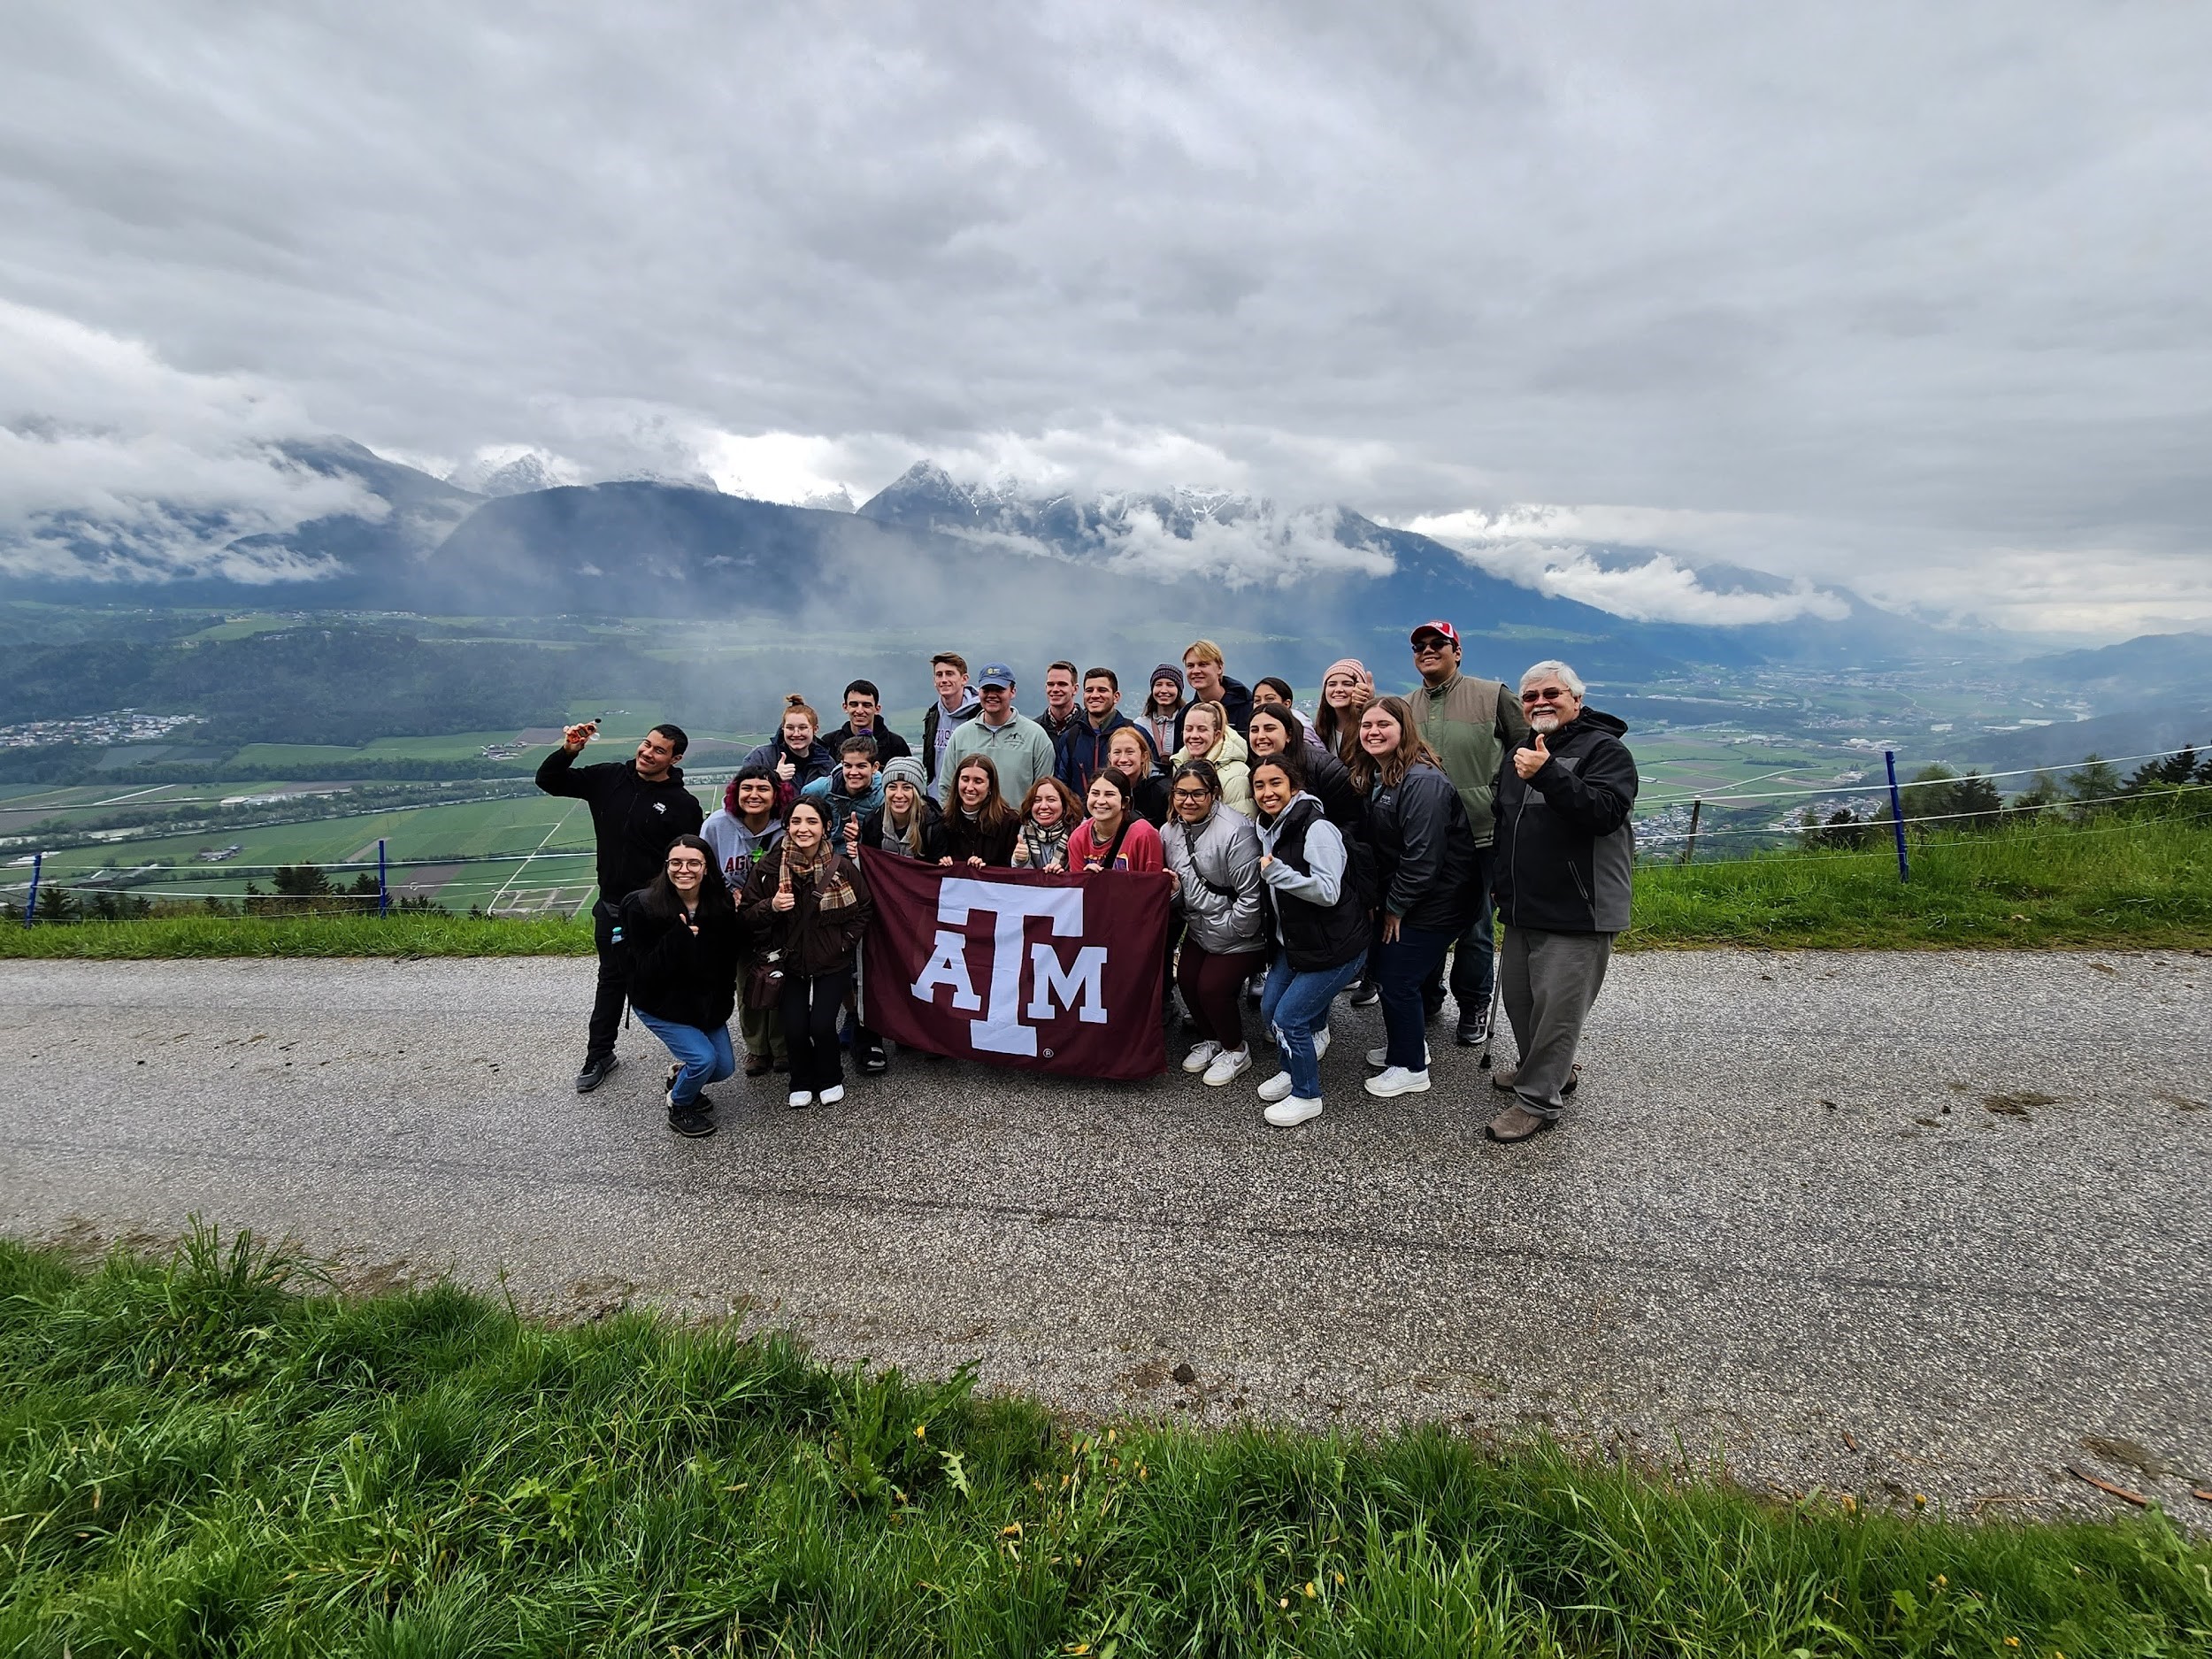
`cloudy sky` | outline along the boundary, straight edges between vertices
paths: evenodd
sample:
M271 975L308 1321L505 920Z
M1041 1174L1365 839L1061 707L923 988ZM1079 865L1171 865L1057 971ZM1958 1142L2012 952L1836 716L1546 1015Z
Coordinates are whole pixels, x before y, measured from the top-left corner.
M68 508L127 516L155 499L231 505L249 526L330 510L327 490L257 459L273 434L329 430L465 479L522 452L580 480L649 470L782 499L877 489L916 457L1054 487L1191 484L1329 501L1445 534L1489 561L1550 563L1564 584L1619 582L1579 549L1619 541L1854 587L1890 603L2105 635L2212 622L2212 8L2176 4L1286 5L1071 4L420 7L107 3L12 6L0 16L0 536Z

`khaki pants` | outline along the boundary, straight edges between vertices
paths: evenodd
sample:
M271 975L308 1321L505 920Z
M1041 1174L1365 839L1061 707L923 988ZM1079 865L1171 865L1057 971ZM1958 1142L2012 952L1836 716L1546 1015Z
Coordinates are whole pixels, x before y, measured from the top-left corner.
M1570 1079L1585 1020L1603 981L1613 944L1612 934L1547 932L1509 926L1501 958L1501 995L1519 1054L1514 1089L1521 1105L1535 1116L1556 1119L1563 1103L1562 1088Z
M769 1056L772 1061L788 1063L787 1043L782 1026L780 1010L741 1007L740 1010L740 1028L747 1054L751 1056Z

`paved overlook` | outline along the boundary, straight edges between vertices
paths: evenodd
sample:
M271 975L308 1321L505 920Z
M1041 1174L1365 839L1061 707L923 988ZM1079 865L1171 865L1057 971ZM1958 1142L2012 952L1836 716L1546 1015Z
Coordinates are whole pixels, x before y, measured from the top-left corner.
M1326 1117L1296 1132L1264 1129L1248 1087L1079 1085L905 1058L833 1110L791 1113L766 1087L724 1084L715 1139L677 1142L660 1122L658 1049L641 1027L624 1036L625 1070L593 1097L571 1093L592 964L575 961L4 964L0 978L12 1061L0 1087L0 1219L26 1237L153 1243L191 1216L292 1235L364 1287L453 1273L557 1316L591 1316L632 1300L796 1328L826 1357L867 1356L938 1372L972 1359L987 1386L1031 1389L1071 1409L1361 1425L1431 1418L1508 1436L1541 1427L1589 1446L1728 1471L1757 1489L1828 1487L1985 1514L2118 1508L2066 1466L2157 1498L2193 1526L2212 1518L2188 1489L2212 1482L2212 1043L2207 954L1702 954L1623 957L1595 1012L1586 1079L1563 1132L1511 1150L1480 1138L1497 1098L1466 1053L1440 1049L1434 1093L1380 1102L1356 1090L1376 1013L1340 1014Z

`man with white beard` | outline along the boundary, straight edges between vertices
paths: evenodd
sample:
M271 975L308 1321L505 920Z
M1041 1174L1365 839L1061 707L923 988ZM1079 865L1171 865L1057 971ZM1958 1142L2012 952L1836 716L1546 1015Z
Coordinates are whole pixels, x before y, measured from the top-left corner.
M1496 794L1497 827L1491 875L1499 919L1507 931L1501 962L1501 991L1520 1056L1517 1067L1493 1071L1494 1086L1514 1093L1514 1102L1487 1125L1488 1137L1501 1142L1519 1142L1552 1128L1581 1071L1575 1058L1584 1023L1604 979L1615 935L1629 926L1634 844L1629 818L1638 791L1637 764L1620 740L1628 728L1619 718L1584 707L1585 683L1565 663L1545 660L1522 675L1520 702L1532 733L1524 746L1509 750L1500 768Z

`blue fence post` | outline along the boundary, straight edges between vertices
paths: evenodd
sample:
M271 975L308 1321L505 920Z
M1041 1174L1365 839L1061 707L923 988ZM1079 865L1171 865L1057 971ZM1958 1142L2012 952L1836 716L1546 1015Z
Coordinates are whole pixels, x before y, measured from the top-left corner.
M388 915L389 898L388 880L387 841L380 837L378 843L378 892L377 912L380 918Z
M1897 860L1901 882L1909 881L1909 873L1907 839L1893 750L1885 750Z
M35 923L38 895L42 868L42 851L34 853L33 867L24 914L24 925L27 927Z

